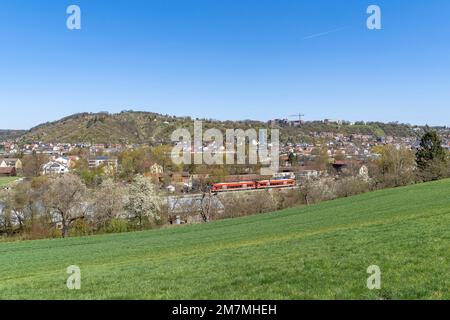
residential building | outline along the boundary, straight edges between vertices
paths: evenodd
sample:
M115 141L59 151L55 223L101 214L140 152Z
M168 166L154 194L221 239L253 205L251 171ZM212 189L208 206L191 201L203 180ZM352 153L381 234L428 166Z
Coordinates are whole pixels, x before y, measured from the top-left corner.
M13 177L17 175L15 167L0 167L0 177Z
M45 164L42 169L42 173L43 175L47 175L60 174L60 175L65 174L69 172L69 168L65 165L61 163L53 161L52 161Z
M0 159L0 167L4 167L2 168L9 167L13 167L19 170L22 169L22 163L20 159L14 158L2 158L4 159Z
M117 169L118 163L118 159L116 158L112 158L105 156L97 156L93 158L90 158L88 161L89 168L95 168L100 166L104 166L111 167L115 169Z

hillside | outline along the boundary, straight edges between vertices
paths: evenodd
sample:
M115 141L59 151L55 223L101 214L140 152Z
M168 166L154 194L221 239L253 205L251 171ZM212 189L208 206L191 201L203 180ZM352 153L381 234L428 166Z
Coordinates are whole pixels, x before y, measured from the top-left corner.
M33 128L20 138L22 141L27 142L36 141L74 143L80 142L85 143L131 143L154 142L160 137L167 137L174 129L173 125L166 123L170 121L170 116L162 116L152 113L128 112L123 112L118 114L98 113L87 113L75 114L57 121L43 124Z
M125 111L117 114L101 113L85 113L75 114L57 121L42 124L31 129L21 137L21 142L35 142L40 141L50 143L60 142L69 143L169 143L171 133L178 128L189 128L192 132L193 120L189 117L178 117L147 112ZM313 132L331 132L349 134L370 134L376 136L394 135L399 137L416 135L411 126L402 124L367 123L350 125L351 124L326 124L318 121L304 123L301 127L274 127L281 129L281 137L282 141L290 140L297 143L302 135L307 135ZM247 120L239 121L219 121L207 119L202 119L205 129L210 128L227 129L268 128L267 124L263 122Z
M145 143L170 143L170 136L175 129L180 128L189 128L192 132L193 124L193 120L189 117L178 117L147 112L124 111L120 113L112 114L104 112L100 113L85 113L75 114L56 121L42 124L31 129L22 136L20 140L23 142L33 142L40 141L50 143L60 142L67 143L120 143L124 144ZM204 128L248 128L250 125L258 127L262 127L263 123L252 121L248 121L224 122L204 119Z
M175 299L361 299L450 299L450 196L450 180L374 192L359 196L322 203L314 206L291 209L274 213L197 225L184 226L144 232L65 239L33 241L0 244L0 299L22 298L31 299L92 299L116 298ZM81 290L71 291L66 288L66 268L70 265L77 265L81 268L82 280ZM371 291L366 288L367 270L368 265L379 265L382 273L382 289Z
M4 130L0 129L0 141L13 140L20 137L21 136L27 131L23 130Z

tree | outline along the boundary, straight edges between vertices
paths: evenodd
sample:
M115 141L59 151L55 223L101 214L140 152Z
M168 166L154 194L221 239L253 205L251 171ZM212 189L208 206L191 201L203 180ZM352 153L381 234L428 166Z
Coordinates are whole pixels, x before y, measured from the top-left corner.
M174 171L178 171L180 169L179 166L175 165L172 160L171 157L171 152L173 147L169 145L160 145L162 146L157 146L152 148L151 151L151 155L153 160L158 164L162 166L164 171L170 170Z
M211 214L212 204L212 194L210 190L208 191L210 192L203 192L200 207L200 214L202 218L203 222L208 222L210 218Z
M342 161L346 159L346 158L345 154L343 150L337 150L334 156L334 159L337 161Z
M22 160L23 166L23 175L27 177L35 177L40 175L41 173L42 167L47 161L48 163L48 157L45 155L36 153L36 151L33 151L31 155L25 155Z
M210 178L208 182L213 182L215 183L224 182L226 178L229 174L226 165L215 165L211 166L208 166L204 172L204 176L207 173L209 173Z
M44 202L47 208L49 209L60 218L62 226L62 236L63 238L69 235L69 231L73 223L80 219L84 219L88 207L86 197L87 193L87 189L86 187L78 176L71 174L66 174L66 175L58 177L50 181L47 190L44 195Z
M128 200L126 204L126 208L133 218L137 219L140 227L142 228L144 220L159 220L160 218L159 214L162 206L162 202L155 187L149 179L141 175L137 175L128 188Z
M13 230L13 221L11 211L8 207L7 202L8 204L8 199L10 196L8 191L4 190L0 190L0 201L2 202L0 205L0 234L4 234L8 235L12 234Z
M374 174L376 180L381 187L394 187L407 185L415 181L415 156L413 151L404 147L397 148L392 145L386 145L378 150L380 157L375 162L377 171Z
M321 146L323 147L313 149L312 153L315 157L314 162L313 160L312 166L317 170L322 171L327 170L327 168L329 164L329 159L328 150L325 146Z
M121 169L120 176L128 180L132 180L135 174L143 174L149 170L152 164L151 159L150 152L148 147L143 147L133 150L126 150L122 152L119 156L119 160L121 165Z
M338 198L351 196L356 195L367 192L370 190L370 186L368 182L363 179L359 177L346 177L337 181L337 186L336 190L337 196Z
M419 148L416 154L416 162L419 169L421 177L425 180L436 180L442 178L448 170L447 167L447 154L442 146L442 142L438 134L434 131L429 131L424 134L421 140Z
M33 199L31 185L29 182L21 182L15 186L12 190L6 193L5 204L5 209L10 211L13 223L19 225L19 231L23 231L27 223L33 221L33 212L32 208L33 204Z
M306 205L317 203L323 201L332 200L337 198L337 184L334 178L312 179L308 178L301 183L300 190L300 194L303 201Z
M23 181L14 185L14 188L5 191L0 194L0 199L2 203L3 210L8 213L7 215L10 223L11 231L20 232L29 231L34 224L38 209L37 193L33 190L31 182ZM2 217L6 219L6 216Z
M292 152L289 152L288 159L289 164L292 166L296 165L298 161L297 160L297 155Z
M105 227L107 223L113 219L117 219L123 211L125 203L125 192L124 188L118 185L111 179L107 179L102 182L97 191L95 191L94 196L93 203L94 219L97 225L101 227Z
M72 172L78 175L82 180L85 185L90 188L98 187L102 182L106 175L105 170L105 166L101 165L93 168L89 168L87 160L81 159L76 162Z

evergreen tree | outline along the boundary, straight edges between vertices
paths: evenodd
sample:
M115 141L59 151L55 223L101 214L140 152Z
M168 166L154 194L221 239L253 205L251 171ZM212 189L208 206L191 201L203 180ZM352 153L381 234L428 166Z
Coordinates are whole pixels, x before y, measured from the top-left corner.
M442 177L447 166L447 156L445 151L442 146L442 142L438 135L435 131L429 131L424 134L421 140L419 149L417 150L416 157L416 162L418 167L421 171L422 176L427 180L434 180L438 179Z

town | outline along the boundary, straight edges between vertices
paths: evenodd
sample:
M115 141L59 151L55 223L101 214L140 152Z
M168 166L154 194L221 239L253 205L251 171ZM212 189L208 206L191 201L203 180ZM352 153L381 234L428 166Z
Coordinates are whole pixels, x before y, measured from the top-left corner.
M16 208L7 202L14 202L14 189L24 192L21 188L13 188L18 184L27 182L32 191L33 185L51 183L66 175L68 180L75 178L78 183L98 196L100 190L125 197L138 175L145 178L158 196L158 218L163 212L164 219L158 219L156 225L194 223L271 211L303 204L310 204L381 188L407 185L417 180L416 152L421 146L421 141L427 132L435 132L442 150L450 150L450 129L443 127L430 128L393 123L386 126L391 135L369 133L372 123L354 123L333 120L313 121L303 121L300 114L299 120L279 119L257 124L257 128L279 129L281 138L279 149L279 167L277 171L268 174L261 170L265 164L252 162L250 149L242 148L246 140L237 140L231 151L213 139L206 139L201 142L171 141L160 137L158 143L119 143L72 141L32 141L24 134L3 140L0 144L0 177L3 181L4 207L22 216L23 204ZM244 161L210 164L173 161L173 149L179 144L190 153L190 157L201 159L206 153L227 159L244 150ZM96 215L92 206L89 213L74 216L68 223L65 216L52 215L47 222L57 229L70 229L78 220L88 224L86 217ZM62 120L65 125L69 119L82 119L90 129L98 114L85 114ZM11 220L2 232L15 234L24 217ZM173 117L152 115L152 125L160 122L165 126L180 119ZM254 134L246 136L249 146L259 145ZM120 205L114 217L129 217ZM99 230L99 226L88 226L85 230ZM140 216L138 226L134 223L133 228L142 228ZM52 124L45 127L47 132L52 130ZM384 124L376 123L378 132ZM153 220L147 227L156 227ZM231 122L226 129L238 124ZM83 200L86 207L90 200Z
M0 176L28 176L64 174L81 168L94 171L99 168L102 175L127 177L129 156L145 148L145 155L141 154L142 160L142 168L131 168L137 172L144 173L170 192L187 192L198 191L198 180L211 178L211 182L227 182L243 180L253 180L266 177L258 177L254 164L232 166L231 172L200 172L203 168L194 168L194 166L176 166L170 162L170 151L174 144L168 140L165 144L149 144L89 143L82 141L71 143L56 141L49 143L38 141L25 143L19 138L0 141ZM328 165L334 168L336 174L347 168L361 168L380 156L380 148L386 145L393 145L396 149L405 148L413 151L418 148L421 136L427 129L417 126L411 127L409 135L402 134L402 136L346 133L335 128L340 126L361 126L362 124L328 119L316 122L335 129L332 131L312 131L301 135L302 140L297 143L292 142L296 130L310 123L300 120L277 119L267 122L267 128L277 127L283 132L288 128L290 136L280 143L280 172L273 177L285 175L289 177L319 176L324 174ZM224 146L213 141L203 141L203 145L195 150L193 146L190 147L192 154L208 152L214 154L224 153ZM442 140L442 147L450 151L450 127L434 127ZM225 181L216 181L219 176ZM248 142L256 144L257 140Z

